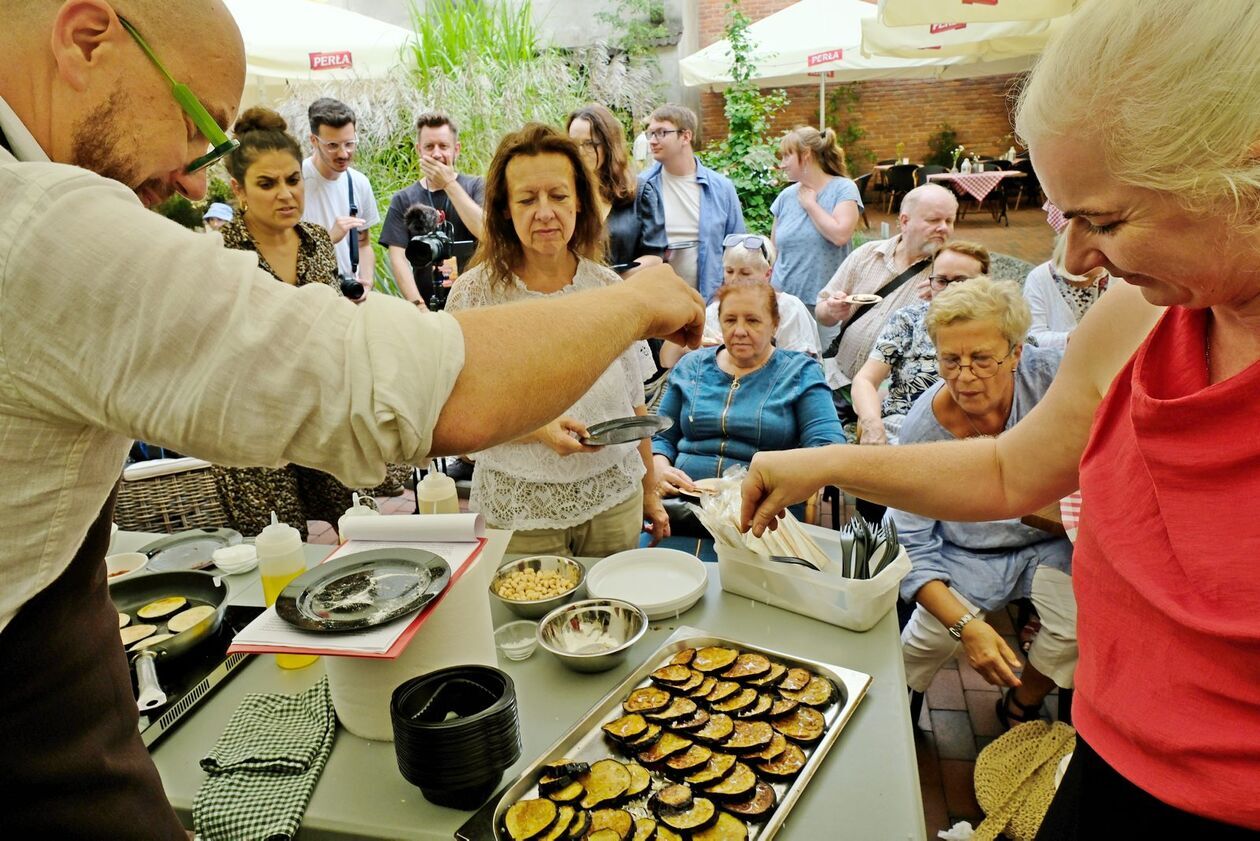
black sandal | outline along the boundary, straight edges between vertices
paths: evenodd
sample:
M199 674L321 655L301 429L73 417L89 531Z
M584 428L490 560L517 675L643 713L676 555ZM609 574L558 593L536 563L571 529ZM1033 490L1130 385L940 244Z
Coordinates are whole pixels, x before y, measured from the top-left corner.
M1000 695L996 703L996 715L1003 728L1008 730L1012 727L1012 723L1019 724L1042 719L1042 702L1032 705L1027 705L1019 702L1015 695L1014 689ZM1010 708L1011 703L1020 711L1017 716Z

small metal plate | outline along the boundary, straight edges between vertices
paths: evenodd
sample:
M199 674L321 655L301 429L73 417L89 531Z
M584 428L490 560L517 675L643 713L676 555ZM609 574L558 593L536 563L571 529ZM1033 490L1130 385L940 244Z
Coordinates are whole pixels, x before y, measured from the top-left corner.
M276 611L282 619L303 630L326 632L351 631L380 625L421 609L444 590L450 581L450 567L442 557L427 551L402 548L369 550L326 562L296 578L287 585L277 598Z
M241 543L242 535L235 530L223 528L200 528L177 533L159 539L142 547L139 552L148 556L147 570L151 572L161 572L191 570L200 570L213 565L213 552L220 548Z
M667 430L673 426L673 418L657 415L646 415L613 419L588 426L588 437L581 439L581 443L591 446L601 446L634 442L645 438L649 438L657 432Z

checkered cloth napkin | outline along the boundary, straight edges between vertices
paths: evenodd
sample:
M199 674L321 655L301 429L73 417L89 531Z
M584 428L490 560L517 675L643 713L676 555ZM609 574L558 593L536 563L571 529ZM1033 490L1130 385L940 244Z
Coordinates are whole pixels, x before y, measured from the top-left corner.
M198 837L207 841L226 841L240 839L288 839L296 834L311 794L331 752L337 724L326 677L315 686L298 695L252 693L244 698L211 752L200 761L208 776L194 799L193 818Z

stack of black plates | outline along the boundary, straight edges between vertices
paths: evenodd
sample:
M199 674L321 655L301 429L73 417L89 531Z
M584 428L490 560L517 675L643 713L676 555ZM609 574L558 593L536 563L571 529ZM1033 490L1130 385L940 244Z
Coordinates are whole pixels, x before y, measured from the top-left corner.
M496 790L504 771L518 760L522 750L514 685L506 673L491 667L470 665L450 667L414 678L398 686L391 698L391 713L398 765L403 777L420 788L424 798L440 806L469 810L478 807Z

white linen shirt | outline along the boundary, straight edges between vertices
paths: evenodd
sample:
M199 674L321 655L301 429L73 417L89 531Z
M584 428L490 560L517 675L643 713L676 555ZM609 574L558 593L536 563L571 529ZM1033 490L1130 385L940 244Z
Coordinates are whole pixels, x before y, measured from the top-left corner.
M464 364L464 345L458 323L450 316L421 313L405 302L379 294L358 307L322 283L292 288L258 268L256 254L224 249L220 238L190 231L145 209L127 187L77 167L50 163L10 109L0 99L0 126L21 162L0 147L0 463L3 467L0 503L5 525L0 543L0 632L23 605L61 575L112 491L133 437L227 466L277 466L290 462L320 467L352 487L381 482L387 462L420 462L429 454L434 424Z

